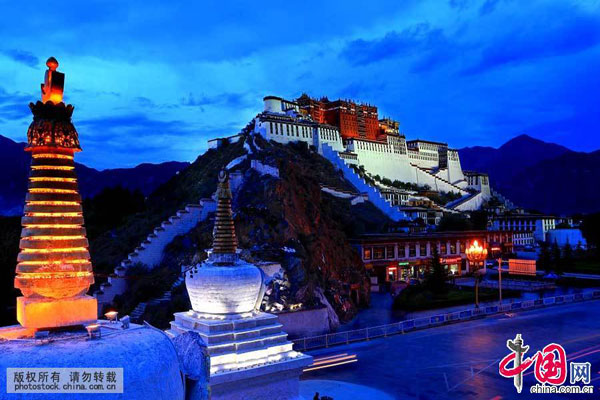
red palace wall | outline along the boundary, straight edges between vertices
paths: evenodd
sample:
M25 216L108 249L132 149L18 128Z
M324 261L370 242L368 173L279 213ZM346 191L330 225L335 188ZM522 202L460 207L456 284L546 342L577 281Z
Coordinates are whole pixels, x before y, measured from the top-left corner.
M349 101L340 100L330 101L325 98L321 100L312 99L307 96L303 96L297 100L302 109L306 110L314 121L327 124L338 127L341 135L343 139L360 137L371 140L376 140L379 134L379 126L377 108L373 106L359 104Z

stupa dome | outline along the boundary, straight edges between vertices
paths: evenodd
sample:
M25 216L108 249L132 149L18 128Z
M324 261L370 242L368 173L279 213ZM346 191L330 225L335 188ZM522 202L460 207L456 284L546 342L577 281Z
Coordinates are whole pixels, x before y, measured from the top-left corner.
M202 314L235 314L250 313L257 309L260 304L263 281L261 270L255 266L238 260L235 265L225 266L219 266L208 262L200 264L189 272L186 278L186 284L193 310Z

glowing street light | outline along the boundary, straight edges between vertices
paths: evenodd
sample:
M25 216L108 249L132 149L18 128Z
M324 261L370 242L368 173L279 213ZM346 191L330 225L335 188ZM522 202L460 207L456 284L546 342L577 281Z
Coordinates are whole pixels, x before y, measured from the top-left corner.
M478 290L479 284L481 277L486 270L482 267L487 257L488 252L487 248L480 245L476 239L470 247L465 250L465 253L469 262L469 267L473 266L473 271L476 276L475 279L475 291L476 297L475 301L476 305L476 308L479 308Z

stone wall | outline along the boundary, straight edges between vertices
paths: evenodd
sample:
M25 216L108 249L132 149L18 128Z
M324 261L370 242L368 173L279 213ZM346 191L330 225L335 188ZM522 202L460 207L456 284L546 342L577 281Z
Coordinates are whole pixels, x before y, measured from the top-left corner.
M291 312L280 313L276 314L280 322L283 326L282 330L286 332L290 338L307 337L319 335L329 332L329 328L330 324L326 307L318 309L306 310Z

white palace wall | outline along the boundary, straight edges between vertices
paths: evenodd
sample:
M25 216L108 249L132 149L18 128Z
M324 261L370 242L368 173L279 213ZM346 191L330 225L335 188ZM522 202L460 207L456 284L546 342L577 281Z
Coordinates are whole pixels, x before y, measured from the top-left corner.
M455 183L465 181L465 179L460 162L459 154L457 150L448 150L448 176L447 180L451 182L451 183ZM464 182L465 187L467 182Z
M349 140L347 143L347 150L353 152L358 155L358 164L363 165L366 171L373 175L379 175L381 178L385 177L393 181L397 180L405 182L414 182L416 178L415 173L409 163L406 155L394 150L392 146L388 143L382 143L358 140Z
M304 142L310 145L314 145L321 154L322 150L322 144L326 143L334 150L340 152L344 151L344 148L341 137L337 128L326 125L317 125L312 123L290 119L272 120L264 120L260 118L256 118L254 132L260 134L268 140L272 140L285 144L293 142Z

